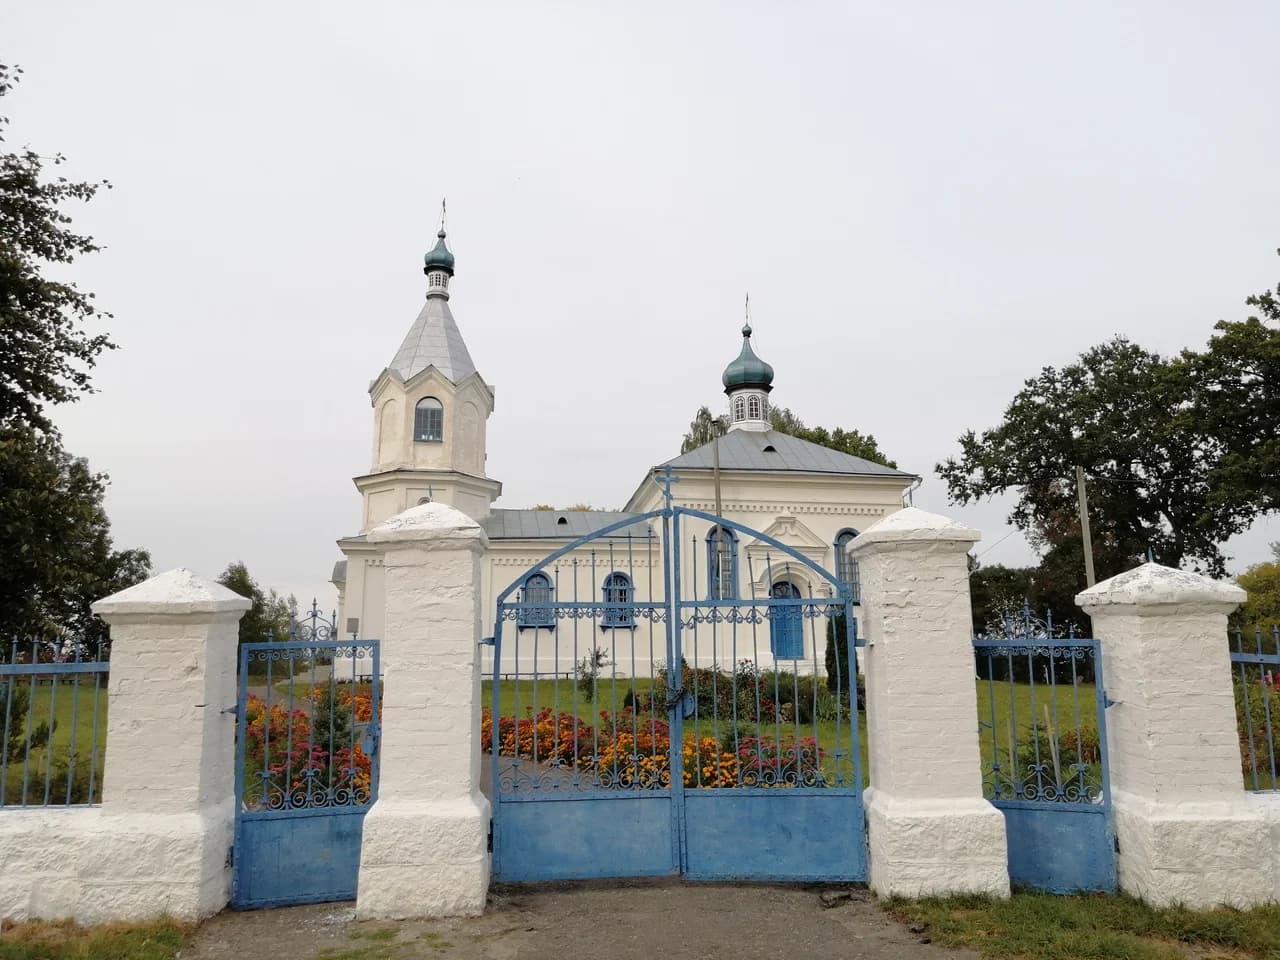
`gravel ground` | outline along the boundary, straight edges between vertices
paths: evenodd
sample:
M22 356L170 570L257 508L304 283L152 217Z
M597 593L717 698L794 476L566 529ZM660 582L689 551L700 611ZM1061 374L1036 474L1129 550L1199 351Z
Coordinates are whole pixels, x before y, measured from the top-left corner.
M493 888L487 913L480 918L392 923L355 921L353 904L332 904L238 913L225 912L202 925L180 960L411 960L427 958L550 960L666 960L757 960L837 958L856 960L977 960L978 954L928 944L928 930L913 932L888 918L864 889L694 884L663 881L538 885Z

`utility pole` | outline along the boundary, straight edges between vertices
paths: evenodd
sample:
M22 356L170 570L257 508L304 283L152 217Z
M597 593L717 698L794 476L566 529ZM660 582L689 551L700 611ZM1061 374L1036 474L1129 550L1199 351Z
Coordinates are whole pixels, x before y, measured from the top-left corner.
M1075 470L1077 486L1079 516L1081 525L1086 579L1086 586L1091 587L1095 585L1095 572L1088 512L1087 494L1084 469L1076 465Z

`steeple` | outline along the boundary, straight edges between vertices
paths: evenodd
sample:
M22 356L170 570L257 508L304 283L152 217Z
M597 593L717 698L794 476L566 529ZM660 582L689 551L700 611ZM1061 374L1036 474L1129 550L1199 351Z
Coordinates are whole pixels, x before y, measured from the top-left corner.
M752 327L750 322L749 301L748 296L746 313L747 317L742 329L743 343L738 357L727 366L722 376L722 382L730 402L730 430L738 429L760 431L769 430L770 422L767 397L771 390L774 373L772 366L758 357L751 346Z
M424 273L428 279L426 302L388 367L407 381L432 365L455 384L477 372L449 306L449 283L454 273L455 257L446 245L445 208L442 200L441 218L436 245L424 256Z

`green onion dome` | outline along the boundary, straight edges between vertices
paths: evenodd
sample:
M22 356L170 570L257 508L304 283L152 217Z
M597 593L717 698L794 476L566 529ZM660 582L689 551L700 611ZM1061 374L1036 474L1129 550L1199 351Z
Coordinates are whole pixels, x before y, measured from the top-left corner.
M770 392L774 375L772 366L758 357L751 348L750 338L753 330L748 322L742 329L743 343L738 357L726 367L722 379L726 394L742 388L755 388Z
M434 270L446 270L451 277L454 271L455 257L448 249L445 241L446 235L445 231L442 227L437 235L438 239L436 245L424 256L424 273Z

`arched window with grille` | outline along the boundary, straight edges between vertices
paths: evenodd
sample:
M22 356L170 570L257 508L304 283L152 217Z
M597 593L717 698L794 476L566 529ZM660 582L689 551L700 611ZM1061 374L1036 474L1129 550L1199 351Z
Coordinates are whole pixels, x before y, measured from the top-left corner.
M737 582L738 565L736 536L730 528L722 526L712 528L707 537L708 598L712 600L736 599L738 593Z
M418 401L415 408L414 440L420 442L439 442L443 440L443 407L440 401L433 397L425 397Z
M626 573L614 571L605 578L602 588L602 596L604 603L618 606L606 606L603 612L602 624L603 628L630 628L635 626L634 609L632 605L634 597L634 588L632 580Z
M751 395L748 399L748 418L754 420L762 419L762 413L761 398L757 395Z
M860 581L858 563L849 553L849 547L858 534L858 530L850 529L845 529L838 534L835 540L835 568L836 576L850 588L853 602L860 603Z
M733 418L735 422L744 420L746 416L746 407L745 398L739 396L734 399L733 408Z
M550 578L545 573L532 573L525 579L520 596L520 606L517 621L518 628L555 627L555 613L553 605L554 593Z

